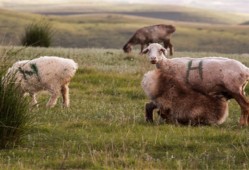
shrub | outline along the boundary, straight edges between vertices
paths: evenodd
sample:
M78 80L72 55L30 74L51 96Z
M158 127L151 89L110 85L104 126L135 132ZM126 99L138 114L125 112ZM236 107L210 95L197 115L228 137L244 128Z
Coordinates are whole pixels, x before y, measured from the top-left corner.
M10 83L6 83L6 78L2 80L3 74L4 76L6 66L3 61L1 61L0 72L0 149L2 149L12 147L16 145L21 142L25 134L27 134L29 128L30 122L30 116L28 112L28 102L25 97L24 99L21 94L22 93L19 93L14 83L11 83L13 79L14 78L8 78L7 82L11 82Z
M27 46L32 46L49 47L51 44L53 32L51 24L49 22L42 20L41 21L35 22L32 23L27 26L26 26L24 34L21 40L22 45Z

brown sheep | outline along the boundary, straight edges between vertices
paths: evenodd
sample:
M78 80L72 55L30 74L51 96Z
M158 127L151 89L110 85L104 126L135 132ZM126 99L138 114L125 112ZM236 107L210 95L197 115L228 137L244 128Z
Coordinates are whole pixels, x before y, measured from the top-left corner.
M145 75L142 84L143 89L150 98L152 102L146 104L145 108L146 110L146 120L153 123L153 110L159 107L159 114L167 123L180 124L201 125L220 124L224 122L228 115L228 104L227 99L223 97L219 97L209 96L199 93L189 88L185 87L180 83L175 78L159 69L146 73Z
M145 27L138 29L125 45L124 45L123 49L125 53L130 53L133 45L140 44L141 46L141 54L143 50L145 45L149 46L149 43L162 42L164 43L164 47L167 49L168 47L170 50L170 55L173 55L173 46L170 41L170 35L176 31L175 27L171 25L167 25L161 24L160 25L156 25Z

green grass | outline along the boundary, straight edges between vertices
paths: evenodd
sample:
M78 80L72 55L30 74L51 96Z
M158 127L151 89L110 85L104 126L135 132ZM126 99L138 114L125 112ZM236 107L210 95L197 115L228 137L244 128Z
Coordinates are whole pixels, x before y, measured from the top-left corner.
M30 24L31 25L26 26L24 35L23 36L21 39L21 42L23 46L27 46L44 47L49 47L51 44L53 34L53 30L52 26L48 21L44 20L40 20L35 22Z
M19 145L23 140L24 136L27 135L32 123L30 121L32 117L29 113L29 104L26 98L23 98L21 93L19 93L19 89L12 82L16 79L12 76L8 75L3 78L8 68L8 62L6 56L7 52L5 51L1 51L0 66L0 122L0 149L9 149Z
M128 56L123 54L121 50L109 49L81 49L51 48L30 48L12 47L10 51L6 54L9 58L11 63L20 59L30 59L41 55L55 55L74 59L79 64L79 68L70 85L71 108L63 109L60 98L55 108L46 110L45 106L49 96L45 92L38 95L39 107L30 109L30 114L35 115L32 120L33 128L22 144L16 148L8 150L0 150L0 169L126 169L249 169L249 140L248 136L249 127L239 127L238 122L240 114L239 106L233 100L229 103L230 115L224 124L219 126L204 126L200 127L178 126L159 123L157 115L155 117L156 121L153 125L146 123L144 117L144 104L148 101L141 87L140 83L144 73L154 68L147 60L145 56L136 55L138 51ZM234 58L249 66L249 62L247 56L236 54L226 54L199 52L176 52L175 57L189 56L193 57L220 56ZM1 53L5 53L7 47L0 47ZM245 91L249 92L248 86Z

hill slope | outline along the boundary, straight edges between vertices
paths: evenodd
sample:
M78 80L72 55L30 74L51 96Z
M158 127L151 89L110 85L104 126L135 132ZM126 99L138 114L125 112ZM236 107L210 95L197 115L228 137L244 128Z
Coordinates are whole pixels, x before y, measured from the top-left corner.
M82 1L71 3L64 2L60 3L52 2L49 3L45 1L42 3L27 3L23 3L11 2L5 3L4 7L11 9L28 12L53 15L70 15L92 13L115 13L126 14L136 16L148 17L162 19L166 19L178 21L193 22L215 23L224 24L235 24L242 23L247 21L248 16L225 12L215 11L196 8L187 7L175 5L161 4L158 5L154 4L138 4L118 3L87 1Z
M175 25L177 29L176 33L173 35L172 40L176 50L183 51L212 51L230 53L249 53L249 36L248 38L249 31L248 26L235 25L192 23L161 19L157 19L149 17L142 17L113 13L89 13L91 14L71 15L47 15L46 18L52 23L55 30L53 46L70 47L78 47L82 48L86 47L109 48L115 48L120 49L138 28L149 25L162 23ZM20 45L20 37L24 30L25 25L45 16L34 14L23 14L12 11L0 10L0 41L2 45Z

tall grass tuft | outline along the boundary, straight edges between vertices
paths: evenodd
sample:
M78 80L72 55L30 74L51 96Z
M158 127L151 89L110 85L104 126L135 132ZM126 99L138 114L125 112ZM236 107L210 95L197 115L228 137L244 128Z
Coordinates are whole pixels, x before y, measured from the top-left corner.
M6 68L5 60L4 62L2 57L0 60L1 61L0 70L0 149L10 148L15 146L19 144L27 133L29 128L31 118L29 113L28 102L21 94L18 90L14 83L10 83L13 82L14 78L8 77L10 78L3 78Z
M52 25L47 21L43 20L39 20L41 21L33 22L26 26L24 34L21 39L21 44L24 46L35 46L44 47L48 47L51 45L53 33Z

